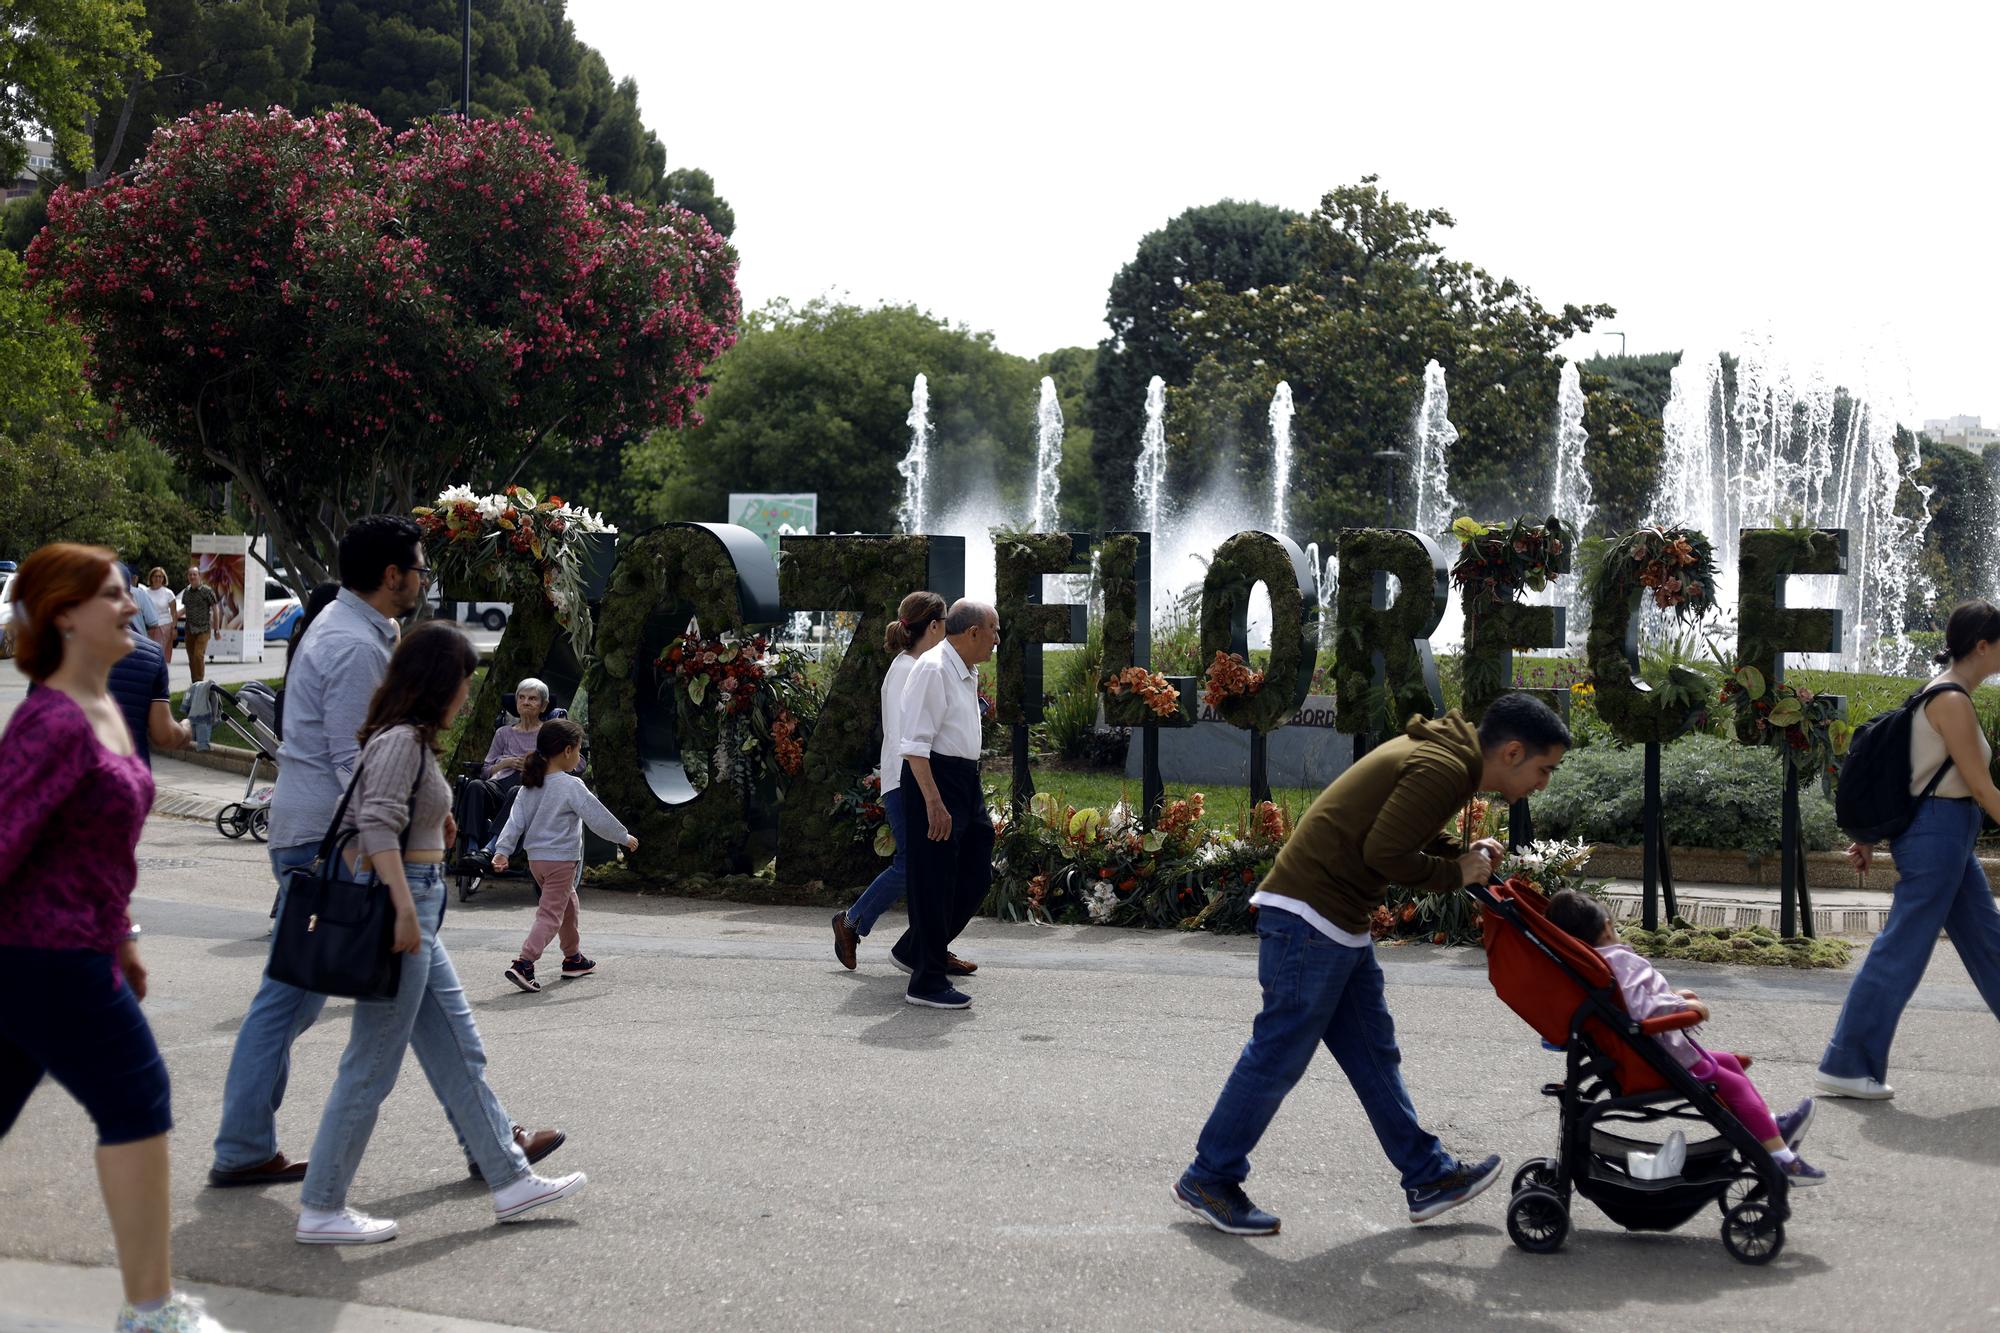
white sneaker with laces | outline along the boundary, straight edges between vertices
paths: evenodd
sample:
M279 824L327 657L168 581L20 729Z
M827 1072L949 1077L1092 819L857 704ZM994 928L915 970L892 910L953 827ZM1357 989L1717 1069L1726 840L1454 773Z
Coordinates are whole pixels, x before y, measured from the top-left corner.
M497 1222L503 1223L515 1221L538 1208L581 1192L588 1180L584 1172L576 1172L557 1178L544 1178L530 1172L517 1180L492 1191Z
M397 1236L398 1224L392 1219L375 1218L349 1208L337 1211L303 1210L295 1231L295 1239L301 1244L367 1244L387 1241Z
M116 1333L234 1333L206 1312L201 1299L175 1291L160 1309L141 1312L128 1303L123 1307L115 1327Z
M1837 1077L1821 1071L1815 1074L1815 1087L1817 1091L1826 1095L1865 1100L1888 1100L1894 1097L1894 1089L1883 1082L1866 1076L1854 1077Z

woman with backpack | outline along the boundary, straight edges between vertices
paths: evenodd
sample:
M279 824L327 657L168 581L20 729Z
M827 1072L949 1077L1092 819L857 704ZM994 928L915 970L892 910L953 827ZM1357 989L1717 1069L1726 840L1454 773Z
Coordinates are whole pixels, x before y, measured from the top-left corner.
M1936 660L1945 667L1909 704L1909 794L1916 802L1908 825L1889 839L1898 874L1890 915L1855 977L1816 1075L1816 1090L1827 1095L1886 1101L1895 1094L1886 1081L1888 1054L1901 1014L1921 981L1941 929L1948 935L1988 1007L2000 1018L2000 909L1975 851L1983 814L2000 822L2000 792L1990 774L1991 751L1971 702L1970 692L2000 671L2000 609L1984 600L1960 604L1948 618L1945 649ZM1865 873L1876 844L1858 840L1847 849L1851 864Z

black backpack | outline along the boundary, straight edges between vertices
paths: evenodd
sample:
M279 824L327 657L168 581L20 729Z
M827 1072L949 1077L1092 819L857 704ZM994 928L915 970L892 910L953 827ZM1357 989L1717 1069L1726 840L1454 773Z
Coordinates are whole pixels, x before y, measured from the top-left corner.
M1940 694L1950 692L1967 693L1961 685L1946 684L1914 693L1900 708L1877 716L1855 729L1834 795L1837 824L1857 842L1876 842L1894 838L1906 830L1915 817L1921 801L1931 796L1952 766L1950 754L1918 795L1911 795L1911 731L1918 707Z

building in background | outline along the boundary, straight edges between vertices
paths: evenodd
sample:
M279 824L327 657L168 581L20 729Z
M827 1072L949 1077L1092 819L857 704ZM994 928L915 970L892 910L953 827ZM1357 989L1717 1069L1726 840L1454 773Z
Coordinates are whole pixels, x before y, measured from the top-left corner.
M1938 442L1978 450L2000 443L2000 429L1983 427L1981 416L1958 415L1953 417L1926 420L1923 425L1923 433Z
M39 190L45 181L55 179L58 174L54 145L48 141L26 140L25 145L27 155L25 164L16 178L6 182L0 189L0 202L33 194Z

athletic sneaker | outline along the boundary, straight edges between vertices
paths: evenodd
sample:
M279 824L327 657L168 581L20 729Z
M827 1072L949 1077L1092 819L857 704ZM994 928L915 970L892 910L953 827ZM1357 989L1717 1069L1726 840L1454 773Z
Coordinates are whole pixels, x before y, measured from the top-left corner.
M1406 1191L1412 1222L1422 1222L1467 1202L1487 1189L1499 1176L1502 1164L1500 1156L1491 1155L1476 1164L1468 1165L1462 1162L1451 1172L1426 1186Z
M580 952L565 957L562 964L561 974L564 979L574 979L589 975L594 971L596 964Z
M1826 1172L1809 1164L1794 1152L1789 1159L1781 1164L1781 1168L1787 1176L1792 1186L1797 1187L1814 1186L1823 1184L1827 1178Z
M295 1238L299 1243L335 1245L367 1244L387 1241L396 1237L398 1226L394 1220L374 1218L348 1207L338 1211L304 1210L295 1228Z
M969 1007L972 1002L971 997L949 986L940 990L922 995L907 992L904 999L911 1005L944 1009L961 1009Z
M173 1293L159 1309L141 1312L128 1302L121 1310L115 1327L116 1333L232 1333L224 1325L206 1313L201 1300L183 1293Z
M1238 1184L1201 1184L1185 1174L1176 1184L1173 1191L1176 1201L1212 1227L1228 1234L1246 1236L1273 1235L1280 1231L1280 1219L1253 1204Z
M1809 1096L1792 1110L1775 1117L1778 1130L1787 1147L1795 1150L1804 1137L1815 1113L1816 1101Z
M516 959L504 973L505 978L524 991L532 993L541 989L540 983L536 980L534 964L522 959Z
M518 1220L533 1210L580 1192L588 1181L583 1171L552 1179L540 1177L531 1172L514 1182L493 1191L496 1220L502 1224Z
M1888 1100L1894 1097L1894 1089L1882 1081L1867 1076L1849 1077L1838 1077L1820 1071L1815 1074L1815 1087L1820 1094L1866 1100Z

